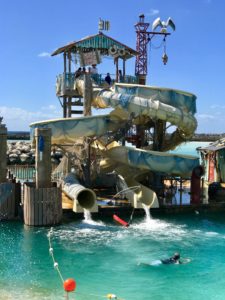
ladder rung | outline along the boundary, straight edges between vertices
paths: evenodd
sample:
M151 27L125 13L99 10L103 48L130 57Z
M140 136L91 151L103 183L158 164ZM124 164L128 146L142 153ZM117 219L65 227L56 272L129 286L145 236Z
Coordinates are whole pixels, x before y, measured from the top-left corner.
M83 114L83 110L71 110L71 114Z
M72 104L70 105L77 106L83 106L83 103L80 101L74 101L70 103Z

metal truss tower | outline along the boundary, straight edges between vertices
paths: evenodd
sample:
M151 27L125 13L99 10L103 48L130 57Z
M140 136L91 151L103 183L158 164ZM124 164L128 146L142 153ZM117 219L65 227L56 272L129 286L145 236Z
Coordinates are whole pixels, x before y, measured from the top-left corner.
M135 23L136 34L137 32L136 49L138 53L139 53L136 58L135 69L135 75L138 76L140 85L141 84L145 84L146 81L148 56L147 53L147 45L149 41L147 30L150 24L145 22L144 20L145 16L143 14L139 16L139 21L136 25Z

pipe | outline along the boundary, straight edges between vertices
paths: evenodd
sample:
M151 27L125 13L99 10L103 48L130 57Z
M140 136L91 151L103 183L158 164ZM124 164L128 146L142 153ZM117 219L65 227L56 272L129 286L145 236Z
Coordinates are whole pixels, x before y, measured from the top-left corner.
M81 209L85 209L93 211L94 210L96 211L97 204L96 203L96 196L94 192L90 189L86 188L80 184L76 178L74 173L68 173L64 179L63 186L63 190L68 196L74 200L74 204L73 209L76 212L80 212L84 211Z

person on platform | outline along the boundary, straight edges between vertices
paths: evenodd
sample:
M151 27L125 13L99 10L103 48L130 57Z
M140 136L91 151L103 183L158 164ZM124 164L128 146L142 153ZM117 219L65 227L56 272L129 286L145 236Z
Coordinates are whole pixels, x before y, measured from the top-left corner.
M82 69L82 74L86 74L86 68L84 66Z
M96 66L96 64L93 64L91 69L91 73L94 74L98 74L98 70Z
M110 76L110 72L109 74L108 72L105 78L105 80L109 86L111 86L112 80Z
M122 72L120 69L118 72L118 82L123 82L123 77Z
M80 66L75 72L75 78L77 78L82 74L82 70Z

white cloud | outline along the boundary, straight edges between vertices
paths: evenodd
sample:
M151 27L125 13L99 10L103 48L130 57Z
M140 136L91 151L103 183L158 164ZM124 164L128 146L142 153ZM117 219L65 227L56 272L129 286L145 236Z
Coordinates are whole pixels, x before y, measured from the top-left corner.
M158 14L159 14L159 10L157 9L151 9L149 13L145 14L148 16L154 16Z
M42 53L38 54L38 57L49 57L52 55L50 53L46 52L40 52Z
M225 105L221 105L215 104L213 105L211 105L210 108L213 109L225 109Z
M0 116L3 116L3 123L7 125L8 130L29 130L29 124L33 122L49 119L53 119L62 117L62 111L59 107L58 109L53 105L49 105L49 106L41 108L40 110L35 112L16 107L14 107L0 106Z
M197 114L197 119L206 119L210 120L215 119L215 116L207 114Z

